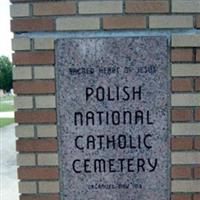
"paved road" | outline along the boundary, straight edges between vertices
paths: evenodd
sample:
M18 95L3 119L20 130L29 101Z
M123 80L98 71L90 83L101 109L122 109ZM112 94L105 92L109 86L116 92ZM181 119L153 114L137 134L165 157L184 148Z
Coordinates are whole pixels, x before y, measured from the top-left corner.
M0 128L0 178L1 183L0 186L0 200L18 200L18 189L17 172L16 159L15 140L16 142L14 127L16 126L13 124L2 128Z
M0 118L14 118L14 112L0 112Z

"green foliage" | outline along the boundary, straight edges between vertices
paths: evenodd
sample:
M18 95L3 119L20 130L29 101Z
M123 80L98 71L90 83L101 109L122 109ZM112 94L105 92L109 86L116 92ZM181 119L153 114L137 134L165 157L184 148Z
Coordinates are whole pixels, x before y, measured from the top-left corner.
M10 62L8 57L4 56L1 56L0 59L0 89L4 89L2 90L9 92L12 87L12 72L13 66L11 62Z

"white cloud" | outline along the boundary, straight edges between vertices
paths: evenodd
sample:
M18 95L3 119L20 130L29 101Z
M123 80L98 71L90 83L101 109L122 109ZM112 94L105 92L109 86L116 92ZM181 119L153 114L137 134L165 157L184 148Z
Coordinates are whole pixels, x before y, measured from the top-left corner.
M12 54L11 45L11 39L13 36L13 35L10 30L10 10L9 8L10 4L9 0L0 0L0 56L2 55L9 56L7 57L11 58L11 52Z

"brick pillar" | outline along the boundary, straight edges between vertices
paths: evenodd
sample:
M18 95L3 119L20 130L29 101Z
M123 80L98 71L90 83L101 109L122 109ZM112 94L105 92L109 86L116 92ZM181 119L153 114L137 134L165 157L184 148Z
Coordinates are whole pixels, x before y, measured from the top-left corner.
M114 32L121 31L132 31L157 32L161 31L169 35L171 40L171 117L171 186L172 200L200 200L200 194L200 106L200 34L199 30L200 26L200 0L137 0L133 1L127 0L117 0L102 1L98 0L84 1L80 0L74 1L11 0L11 29L15 34L14 38L12 42L12 47L15 52L13 55L13 62L15 66L13 74L14 80L14 90L16 94L15 103L16 111L15 116L15 120L18 125L16 128L18 159L17 157L18 166L19 190L21 194L20 200L60 200L58 155L55 93L55 78L54 67L55 63L54 40L57 38L52 36L60 31L64 32L99 31L97 32L110 31Z

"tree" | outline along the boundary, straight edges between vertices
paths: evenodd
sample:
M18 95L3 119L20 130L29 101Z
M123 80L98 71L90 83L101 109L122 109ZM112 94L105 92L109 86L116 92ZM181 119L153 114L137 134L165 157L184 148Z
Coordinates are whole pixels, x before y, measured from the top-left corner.
M7 92L12 88L12 72L13 66L8 57L4 56L1 56L0 59L0 89L1 89Z

